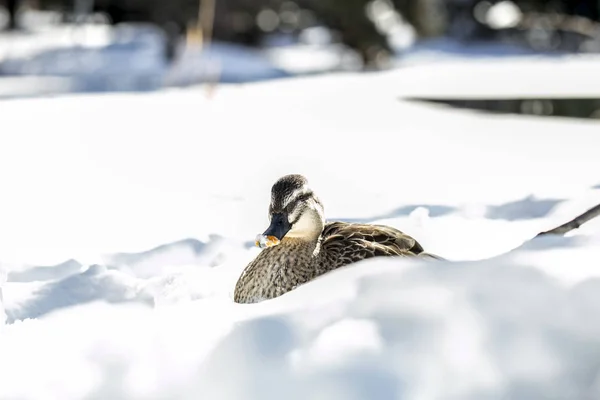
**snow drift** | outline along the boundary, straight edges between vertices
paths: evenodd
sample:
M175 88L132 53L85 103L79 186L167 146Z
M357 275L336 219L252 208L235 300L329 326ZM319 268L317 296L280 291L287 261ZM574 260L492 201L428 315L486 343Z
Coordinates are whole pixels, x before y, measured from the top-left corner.
M600 202L598 123L482 114L400 102L396 96L406 71L361 75L348 74L219 87L210 101L197 89L138 94L4 101L0 147L0 185L4 191L0 211L0 260L7 277L0 290L0 399L403 399L594 399L600 397L600 297L600 220L591 222L566 237L529 239ZM232 291L241 270L258 250L248 244L265 226L270 186L281 175L294 172L306 175L325 206L327 218L385 223L414 235L428 250L450 261L370 260L330 273L279 298L254 305L233 304Z
M330 399L515 398L594 398L600 395L598 355L594 349L600 346L600 279L590 279L568 287L529 263L516 260L528 258L529 251L519 250L512 254L482 262L450 263L392 260L368 261L329 274L282 297L256 306L236 305L224 299L181 304L153 309L140 305L110 305L94 303L51 314L42 319L13 324L5 329L0 346L1 398L121 398L136 399L163 398L178 399L201 398L221 399L308 398ZM577 250L569 250L573 261L564 263L560 267L578 269Z

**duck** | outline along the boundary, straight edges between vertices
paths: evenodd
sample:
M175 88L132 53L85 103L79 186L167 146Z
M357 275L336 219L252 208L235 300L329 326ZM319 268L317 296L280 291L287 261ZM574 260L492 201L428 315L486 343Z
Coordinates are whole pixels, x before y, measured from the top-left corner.
M443 258L425 251L421 244L414 238L393 227L382 225L344 222L340 221L326 222L323 204L311 188L306 177L299 174L290 174L279 178L272 186L268 213L270 224L264 233L257 236L255 244L263 250L244 268L236 283L233 296L235 303L256 303L279 297L316 278L329 272L362 260L378 257L412 257L443 260Z

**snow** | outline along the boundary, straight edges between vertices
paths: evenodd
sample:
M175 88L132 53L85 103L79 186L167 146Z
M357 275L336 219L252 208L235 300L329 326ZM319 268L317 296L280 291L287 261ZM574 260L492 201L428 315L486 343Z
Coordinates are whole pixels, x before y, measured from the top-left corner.
M6 322L7 317L6 314L4 306L3 293L3 287L6 283L6 279L4 271L0 270L0 329L2 329Z
M187 303L155 310L139 305L115 306L97 304L69 309L46 318L9 326L0 345L3 353L3 395L7 398L38 398L42 393L51 398L117 397L124 398L277 398L284 394L292 398L506 398L547 398L550 394L588 398L598 396L597 355L590 351L598 346L598 278L567 289L536 268L515 264L510 258L474 264L424 265L383 261L336 272L268 304L237 307L225 301ZM36 385L28 384L34 376ZM61 384L68 377L70 384Z
M55 87L61 82L68 87L70 92L132 91L157 89L163 85L163 74L167 67L163 52L165 37L158 29L142 24L123 24L113 29L109 25L95 24L73 25L32 27L30 32L19 32L0 36L0 70L4 76L1 80L13 85L27 79L35 78L42 86L41 90L55 94L64 94L64 87ZM31 91L22 90L13 92L12 96L32 95Z
M152 91L167 87L177 87L208 82L239 83L259 81L352 68L356 69L356 54L343 46L326 42L314 43L313 34L284 46L275 44L275 39L270 39L263 50L215 41L205 46L183 39L177 42L175 60L171 65L165 57L167 38L161 29L145 23L121 23L111 27L102 21L92 21L76 24L58 24L56 15L28 11L24 15L22 24L26 30L0 35L0 98L13 98L72 93Z
M600 396L600 319L600 218L563 238L532 238L536 233L562 223L600 202L598 122L486 114L406 102L407 93L447 94L440 82L462 80L465 91L493 94L501 87L494 81L484 88L476 77L485 68L530 71L546 61L510 58L494 67L476 62L413 67L372 74L341 73L246 84L220 84L208 98L203 86L138 93L88 94L2 101L0 148L0 249L0 399L199 399L407 399L596 398ZM250 305L233 304L233 287L244 266L259 252L253 239L266 228L270 186L286 173L303 173L323 202L327 218L388 224L415 236L427 250L449 260L367 260L326 275L279 298ZM580 68L588 71L595 60L574 57L549 62L539 75Z
M487 58L477 59L464 59L456 58L447 62L424 64L416 62L414 66L407 62L401 74L394 71L397 77L398 94L404 97L455 99L505 99L528 98L597 98L600 91L600 82L595 78L600 57L596 54L581 54L565 56L509 56L502 59ZM472 85L465 86L461 83L468 79L474 81ZM549 72L539 73L543 70ZM518 75L519 79L514 78Z

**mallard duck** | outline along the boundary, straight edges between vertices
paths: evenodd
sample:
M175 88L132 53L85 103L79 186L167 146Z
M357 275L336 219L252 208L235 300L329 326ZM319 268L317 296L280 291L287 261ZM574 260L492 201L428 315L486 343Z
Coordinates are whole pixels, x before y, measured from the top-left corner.
M324 208L320 200L310 188L306 178L301 175L294 174L281 177L272 187L269 214L270 224L265 232L257 237L256 245L264 249L246 267L237 281L234 293L234 301L238 303L254 303L280 296L313 279L328 272L355 262L373 257L386 256L442 258L425 252L422 246L413 238L394 228L381 225L338 222L325 222Z

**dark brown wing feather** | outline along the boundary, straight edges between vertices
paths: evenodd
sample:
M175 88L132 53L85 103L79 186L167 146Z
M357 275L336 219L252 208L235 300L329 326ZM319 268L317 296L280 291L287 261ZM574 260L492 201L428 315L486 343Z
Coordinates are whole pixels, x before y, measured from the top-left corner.
M364 259L380 256L416 256L423 252L422 246L413 238L394 228L388 226L365 224L359 224L339 222L331 222L326 224L322 236L322 253L326 255L328 265L335 268Z

